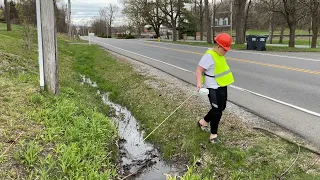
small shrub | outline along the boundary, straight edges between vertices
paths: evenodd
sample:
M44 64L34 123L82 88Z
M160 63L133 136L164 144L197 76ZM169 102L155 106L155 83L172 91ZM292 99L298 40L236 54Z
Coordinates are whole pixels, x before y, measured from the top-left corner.
M134 39L137 38L133 35L127 35L126 34L125 39Z
M24 35L24 48L26 48L28 53L29 52L32 51L33 47L34 44L33 44L35 32L35 30L33 26L29 24L25 24L23 31Z

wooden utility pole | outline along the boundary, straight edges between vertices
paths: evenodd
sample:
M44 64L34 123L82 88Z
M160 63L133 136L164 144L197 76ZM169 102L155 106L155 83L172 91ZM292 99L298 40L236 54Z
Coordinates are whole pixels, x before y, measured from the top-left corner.
M49 92L53 94L58 95L59 94L58 71L57 45L56 28L55 13L54 9L55 5L55 0L37 0L37 13L39 13L38 17L40 20L38 24L38 36L42 39L38 39L39 47L39 58L40 72L41 74L41 65L43 65L44 79L44 89ZM40 73L40 81L42 76ZM43 63L40 62L43 61Z
M72 35L72 26L71 23L72 25L71 20L71 0L68 0L68 35L70 39Z
M11 24L11 20L10 13L11 15L10 10L10 1L8 4L7 0L4 0L5 9L5 13L7 26L7 31L12 31Z
M212 33L211 35L212 31L211 26L212 25L211 20L209 8L209 0L205 0L205 14L207 25L207 42L211 44L212 44L213 40L212 37Z

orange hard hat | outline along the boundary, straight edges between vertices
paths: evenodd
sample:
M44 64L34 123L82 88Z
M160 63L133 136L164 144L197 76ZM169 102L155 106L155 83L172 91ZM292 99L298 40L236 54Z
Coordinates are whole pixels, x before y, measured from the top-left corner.
M232 38L229 34L225 33L221 33L219 34L214 38L215 42L225 49L227 51L231 49L230 47L232 43Z

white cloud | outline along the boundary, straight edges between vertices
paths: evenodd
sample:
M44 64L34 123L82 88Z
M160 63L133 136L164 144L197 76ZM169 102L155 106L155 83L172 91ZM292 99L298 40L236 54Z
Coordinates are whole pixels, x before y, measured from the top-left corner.
M72 8L72 20L73 24L79 25L91 20L94 18L99 16L99 9L105 7L110 3L112 3L118 5L120 9L118 13L118 17L116 19L114 23L116 25L120 25L124 24L124 18L122 18L121 12L122 6L119 0L71 0L72 4L71 6ZM67 0L63 0L62 4L67 4Z

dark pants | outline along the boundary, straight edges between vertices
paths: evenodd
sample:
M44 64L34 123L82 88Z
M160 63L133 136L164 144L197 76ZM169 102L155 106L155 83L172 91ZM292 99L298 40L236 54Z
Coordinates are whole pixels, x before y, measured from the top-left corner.
M210 103L212 108L211 109L205 117L204 120L209 123L210 121L211 130L211 134L217 134L218 128L219 123L222 116L222 112L225 110L227 101L227 87L219 87L218 89L214 89L208 88L209 92L209 95L208 95Z

